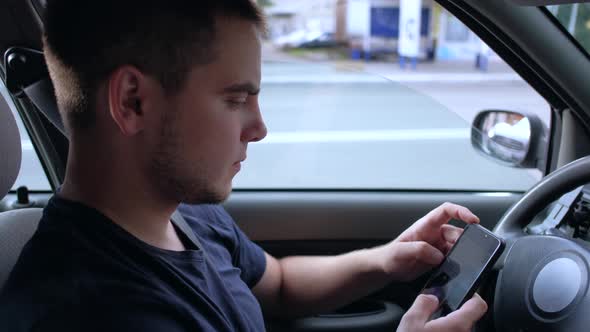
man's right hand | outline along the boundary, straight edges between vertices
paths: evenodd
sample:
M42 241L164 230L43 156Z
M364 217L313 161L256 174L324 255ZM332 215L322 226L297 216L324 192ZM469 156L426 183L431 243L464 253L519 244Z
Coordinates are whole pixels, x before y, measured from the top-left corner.
M435 296L429 295L419 295L412 306L406 313L402 319L398 328L397 332L442 332L446 331L461 332L470 332L475 323L484 315L488 308L486 303L479 295L475 294L473 298L468 301L459 309L451 313L444 317L429 321L429 318L434 314L438 307L438 300Z

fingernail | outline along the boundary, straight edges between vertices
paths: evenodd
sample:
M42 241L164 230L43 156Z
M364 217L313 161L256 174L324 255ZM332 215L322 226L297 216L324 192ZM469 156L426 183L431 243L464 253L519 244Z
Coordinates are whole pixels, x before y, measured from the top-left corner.
M445 257L444 254L443 254L439 251L435 253L435 257L438 261L442 261L444 258Z
M420 296L423 296L431 300L432 301L436 301L438 304L438 299L435 295L427 294L423 294Z

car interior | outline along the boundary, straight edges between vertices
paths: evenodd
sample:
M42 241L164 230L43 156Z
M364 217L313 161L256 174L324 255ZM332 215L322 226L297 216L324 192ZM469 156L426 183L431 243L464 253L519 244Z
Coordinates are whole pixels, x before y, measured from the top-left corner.
M542 179L526 191L469 190L377 189L355 188L346 189L236 188L224 206L248 236L275 257L294 255L332 255L383 244L393 239L420 217L444 202L453 202L467 207L480 217L482 225L505 239L507 245L502 256L480 288L480 293L489 304L489 311L476 327L476 331L585 331L590 324L590 296L588 292L590 269L590 251L588 233L590 226L590 143L590 56L544 6L564 1L470 0L440 0L436 2L470 28L551 106L551 127L542 126L532 114L520 114L530 120L530 143L519 160L511 163L511 167L533 169L542 172ZM63 181L68 149L68 138L61 122L42 52L40 39L45 0L6 0L0 6L0 37L2 93L6 102L0 103L0 199L0 288L7 278L22 248L35 230L44 206ZM429 276L426 275L409 284L392 284L365 298L336 311L291 321L267 321L269 331L393 331ZM18 113L41 162L44 175L52 188L51 192L13 188L21 166L21 143L18 126L11 109ZM501 141L482 136L489 110L479 114L472 124L472 146L484 157L503 162ZM518 110L497 110L497 112L513 112ZM431 172L438 172L433 164Z

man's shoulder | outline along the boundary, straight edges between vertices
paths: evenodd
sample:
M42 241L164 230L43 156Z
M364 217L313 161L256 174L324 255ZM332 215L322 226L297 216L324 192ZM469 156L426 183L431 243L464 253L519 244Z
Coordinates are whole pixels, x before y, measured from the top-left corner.
M0 292L0 326L11 327L6 331L28 331L44 317L55 311L63 311L63 308L70 307L76 300L76 287L71 275L65 271L60 271L60 263L48 254L49 250L35 252L34 247L30 246L23 253L4 286Z
M0 299L0 324L2 331L23 332L35 331L40 332L109 331L128 331L132 330L147 331L168 331L173 332L188 331L187 327L189 319L170 309L172 304L155 299L147 300L138 300L138 297L130 296L98 297L93 299L89 297L71 296L66 299L57 297L55 291L49 296L42 298L25 290L21 290L20 296L13 296ZM191 326L196 326L200 323L206 326L207 320L203 317L199 320L194 316L196 323ZM103 290L107 292L113 288L103 283L100 287L107 287ZM214 328L204 329L214 331ZM78 289L75 291L85 293Z
M23 248L4 286L0 291L0 306L8 305L15 308L22 306L39 312L76 302L84 285L96 285L101 278L112 270L114 263L109 257L109 251L114 251L112 241L104 234L97 234L101 231L86 224L87 220L85 214L74 210L68 211L69 207L63 206L63 202L56 203L53 198L45 209L37 230Z
M177 303L167 302L168 298L154 280L143 278L137 273L127 277L111 266L106 266L98 260L94 262L76 259L76 255L72 254L62 260L53 260L47 263L45 268L38 265L46 256L37 252L29 252L32 256L23 255L0 294L0 330L4 331L4 327L12 327L6 331L127 331L133 326L142 331L181 331L174 321L174 317L162 314L158 316L158 310L163 309L164 303L173 308Z

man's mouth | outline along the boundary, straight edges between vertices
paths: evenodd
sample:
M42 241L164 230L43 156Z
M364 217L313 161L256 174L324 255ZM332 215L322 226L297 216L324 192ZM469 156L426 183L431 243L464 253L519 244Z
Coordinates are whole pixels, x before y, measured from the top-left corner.
M238 162L237 160L232 166L236 171L239 171L241 168L241 163L246 160L246 157L241 158Z

